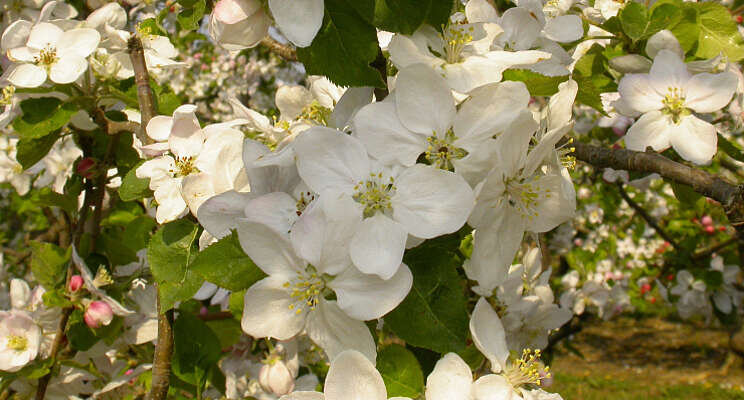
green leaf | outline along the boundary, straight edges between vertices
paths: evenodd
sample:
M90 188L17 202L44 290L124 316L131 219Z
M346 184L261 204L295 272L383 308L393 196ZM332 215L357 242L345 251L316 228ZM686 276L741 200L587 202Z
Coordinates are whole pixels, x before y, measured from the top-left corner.
M739 32L735 23L728 9L720 4L709 2L704 3L694 3L699 11L699 24L700 34L698 40L698 46L694 56L705 58L709 58L716 57L722 52L727 56L730 62L735 62L744 58L744 40Z
M143 216L136 217L122 228L120 227L112 227L108 229L101 235L103 251L106 256L113 265L125 265L129 263L138 261L139 258L137 252L146 247L152 231L157 225L155 221L148 216Z
M607 71L608 61L604 54L605 50L602 46L596 44L588 50L586 54L579 59L575 65L573 77L576 81L578 85L577 102L590 106L604 114L605 112L601 100L601 93L617 91L617 87L614 80Z
M383 348L378 354L377 362L376 366L384 381L389 398L397 396L415 398L422 394L424 389L424 377L419 363L414 354L401 345L393 344Z
M140 22L137 26L137 31L144 35L152 35L167 36L167 33L162 30L158 24L157 20L154 18L148 18Z
M153 191L149 188L150 180L149 178L141 179L136 176L136 171L145 161L143 160L129 170L122 180L122 183L118 190L119 195L122 201L132 201L153 196Z
M701 195L694 190L691 186L677 183L671 182L671 185L676 198L683 204L694 208L695 203L701 198Z
M206 381L209 371L214 368L221 355L221 351L219 339L211 329L202 321L195 316L187 313L181 313L175 321L174 326L174 351L172 365L173 373L180 379L196 386L199 392Z
M671 4L662 4L652 10L651 17L643 35L644 39L648 38L662 30L675 25L682 19L682 11L678 6Z
M198 226L186 220L177 220L164 225L153 235L149 242L147 254L152 274L158 284L161 303L161 312L165 312L173 307L176 302L191 298L198 290L203 282L203 279L191 271L188 266L197 252L196 240L198 232Z
M618 15L623 30L627 36L631 38L634 42L642 38L649 22L648 11L646 7L643 4L634 2L628 2L623 9L621 9Z
M209 246L197 255L190 267L195 272L200 275L206 280L231 291L240 291L248 288L256 282L266 276L242 250L236 232Z
M99 338L95 334L92 329L85 324L83 317L83 312L79 310L75 310L70 317L68 324L67 338L69 339L72 348L78 351L87 351L98 342Z
M718 147L722 150L728 155L737 161L744 162L744 153L738 146L727 139L722 135L718 132Z
M325 0L326 11L323 26L309 47L297 49L299 59L304 63L307 73L311 75L325 75L337 85L346 86L371 86L384 87L384 82L379 72L369 65L376 59L378 52L378 42L375 28L361 17L354 9L350 8L346 0Z
M59 137L59 133L53 133L37 139L30 139L22 138L18 140L16 158L25 170L33 166L47 155Z
M33 98L22 101L20 105L23 115L14 120L13 127L21 139L37 139L45 136L58 129L62 128L79 109L72 103L63 103L60 99L49 97Z
M558 92L558 85L564 81L568 80L568 76L549 77L529 70L513 69L504 71L503 76L503 80L507 81L519 81L525 83L530 94L534 96L551 96Z
M178 2L185 8L178 14L177 19L178 23L181 29L187 31L199 29L199 25L204 15L206 8L206 0L198 0L184 1L182 0Z
M451 0L431 0L431 6L428 11L425 21L428 24L436 28L440 28L441 26L446 25L455 7L455 1Z
M429 10L432 6L432 0L377 0L375 5L374 16L374 24L377 28L388 31L409 35L416 31L422 24L426 18L427 12L420 12L423 10Z
M413 286L409 294L399 306L385 317L385 321L394 333L411 345L427 348L440 353L455 352L464 349L469 330L467 303L461 278L456 271L461 262L458 253L461 237L459 232L430 240L415 248L408 250L404 257L404 261L410 268L414 277Z
M69 214L73 214L77 212L78 203L76 198L69 196L60 194L53 191L49 187L45 187L40 189L37 196L34 200L35 204L41 206L58 207L65 211Z
M70 249L63 249L56 245L51 243L32 241L30 245L32 253L30 266L35 279L47 290L52 290L63 285L65 280L66 271L70 258Z
M215 320L206 322L207 326L215 333L219 340L220 346L224 350L229 348L238 342L243 334L241 326L239 321L235 319L222 319L220 320Z

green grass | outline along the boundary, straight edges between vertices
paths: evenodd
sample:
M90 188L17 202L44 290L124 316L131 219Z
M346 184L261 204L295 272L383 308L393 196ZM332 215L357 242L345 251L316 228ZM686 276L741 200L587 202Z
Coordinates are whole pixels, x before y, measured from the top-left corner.
M547 390L553 392L560 393L563 398L567 400L690 400L744 400L744 391L722 389L716 386L696 385L685 385L657 386L653 384L653 377L644 377L649 381L645 382L641 379L637 381L623 381L593 377L580 377L558 373L555 378L555 383Z

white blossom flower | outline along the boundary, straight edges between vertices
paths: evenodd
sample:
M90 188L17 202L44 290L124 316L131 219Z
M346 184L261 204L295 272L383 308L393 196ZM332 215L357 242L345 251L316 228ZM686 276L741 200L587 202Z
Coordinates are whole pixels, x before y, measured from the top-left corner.
M280 400L342 400L353 399L376 400L388 400L386 387L381 375L364 355L354 350L347 350L332 359L324 387L324 392L295 392L281 397ZM412 400L406 397L394 397L389 400Z
M51 22L41 22L34 24L20 19L14 23L3 32L2 41L2 50L7 53L8 58L15 63L4 73L4 77L15 86L25 88L31 88L41 86L48 78L53 82L61 84L72 83L82 76L88 67L87 57L97 48L100 40L100 35L96 30L89 28L75 28L66 31Z
M629 129L625 138L626 145L630 150L643 151L650 146L656 151L662 151L672 146L682 158L697 164L708 164L717 151L717 139L716 128L711 124L697 117L692 113L710 113L723 108L729 103L737 87L738 78L734 73L726 72L717 74L703 73L692 75L679 55L672 51L665 49L659 51L648 74L627 74L620 81L618 90L624 103L637 115L642 115Z
M473 204L472 190L463 178L451 172L424 165L417 165L407 168L386 168L371 160L363 144L358 140L339 131L321 127L315 127L302 133L294 142L298 172L310 188L321 196L344 197L354 200L355 209L363 219L353 234L350 245L351 258L358 269L367 274L376 274L386 280L395 274L401 262L408 235L426 239L457 231L465 222Z
M712 313L712 307L708 298L707 287L703 281L695 278L688 270L682 270L677 273L677 284L671 288L670 293L679 297L676 304L679 315L684 319L688 319L695 315L701 315L709 319Z
M253 47L259 44L262 39L267 36L271 20L264 11L261 2L257 0L220 0L215 5L209 20L209 32L211 37L222 47L228 50L235 51Z
M30 362L35 359L40 350L41 340L41 330L29 313L22 311L14 310L9 312L0 311L0 370L11 372L17 371Z

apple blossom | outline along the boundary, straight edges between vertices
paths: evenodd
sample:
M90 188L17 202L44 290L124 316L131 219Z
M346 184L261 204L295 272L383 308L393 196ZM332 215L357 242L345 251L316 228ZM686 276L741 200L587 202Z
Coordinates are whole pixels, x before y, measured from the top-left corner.
M41 329L27 312L21 311L13 310L9 312L0 311L0 370L11 372L17 371L30 362L35 359L40 350L41 338Z

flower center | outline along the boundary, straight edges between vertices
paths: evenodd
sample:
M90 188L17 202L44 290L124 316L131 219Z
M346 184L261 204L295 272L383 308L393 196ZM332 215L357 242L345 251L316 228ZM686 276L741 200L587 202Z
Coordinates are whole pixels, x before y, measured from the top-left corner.
M424 154L429 163L437 168L453 171L454 167L451 160L460 159L464 157L469 153L465 150L454 146L453 142L458 139L450 128L443 139L441 139L434 134L434 135L427 137L428 146Z
M15 87L11 85L9 85L2 88L2 94L0 97L0 105L9 105L12 103L12 99L15 92Z
M40 51L38 56L36 56L34 60L36 65L44 67L48 69L58 60L56 48L50 45L48 45Z
M304 211L309 204L315 199L313 194L310 192L301 192L299 198L296 203L296 212L297 216L301 216Z
M394 178L390 177L387 180L382 173L375 174L371 172L369 180L359 182L355 185L353 199L365 207L363 213L365 218L373 216L379 211L386 212L384 211L392 210L391 199L397 189L394 184Z
M556 150L560 162L563 167L570 170L574 170L576 165L576 157L572 155L575 151L575 147L570 146L573 142L573 138L570 138L567 142L557 147Z
M170 172L174 174L174 177L182 177L190 175L190 174L200 172L200 171L196 166L194 157L175 157L175 170L170 170Z
M12 167L12 170L14 174L19 175L23 173L23 168L21 164L17 162L15 162Z
M539 213L536 209L539 203L543 200L551 197L551 191L548 189L542 189L535 183L533 179L520 180L516 179L507 179L506 184L506 193L508 202L522 217L526 217L530 221L535 217L539 217Z
M542 379L550 378L549 367L541 367L540 360L541 350L535 350L525 349L521 357L515 360L506 368L505 375L508 382L515 388L529 384L540 385Z
M28 341L26 337L17 335L10 334L7 340L7 348L19 352L25 351L28 347Z
M314 311L325 288L325 282L317 273L311 265L304 273L300 273L291 280L282 285L290 291L290 295L294 302L287 307L291 310L295 310L295 314L300 314L305 311Z
M467 44L472 42L473 38L472 34L475 29L471 26L462 26L450 24L446 27L443 30L442 38L444 42L444 47L447 63L452 64L458 63L462 61L462 57L461 54Z
M669 87L667 94L662 101L664 106L662 110L663 113L671 117L672 121L676 124L680 122L681 117L691 114L690 110L685 107L685 96L679 88Z
M327 126L332 110L328 108L321 105L317 100L313 100L311 103L304 107L301 113L300 118L314 122L320 125Z

